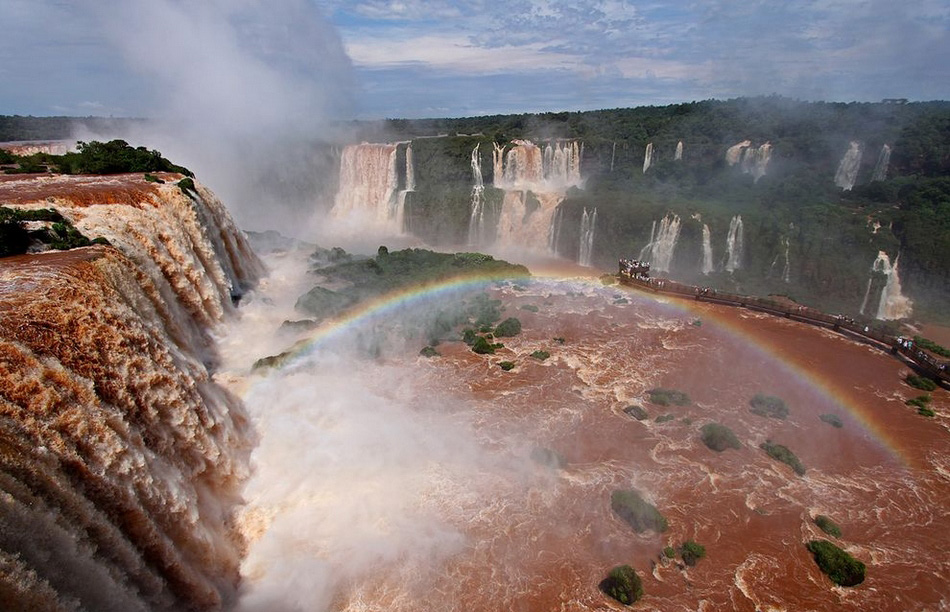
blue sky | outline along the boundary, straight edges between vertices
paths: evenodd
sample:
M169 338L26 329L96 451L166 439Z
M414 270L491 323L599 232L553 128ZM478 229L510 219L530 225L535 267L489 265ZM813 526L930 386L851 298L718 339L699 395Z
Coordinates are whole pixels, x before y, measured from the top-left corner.
M810 100L875 101L889 96L921 100L950 98L950 0L806 0L787 2L756 0L662 1L582 0L568 3L527 0L449 2L444 0L201 0L0 0L0 113L134 115L189 111L195 104L212 115L220 105L233 106L235 121L273 103L276 116L424 117L606 108L774 93Z

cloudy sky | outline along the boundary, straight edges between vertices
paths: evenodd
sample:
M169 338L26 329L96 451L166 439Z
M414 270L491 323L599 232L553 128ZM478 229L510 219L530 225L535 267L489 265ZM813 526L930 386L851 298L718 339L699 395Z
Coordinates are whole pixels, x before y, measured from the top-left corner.
M194 88L222 86L234 98L246 91L255 105L264 90L295 97L295 110L309 96L320 97L319 112L364 117L432 117L532 111L595 109L774 93L810 100L876 101L889 96L919 100L950 99L950 0L681 0L579 0L571 2L532 0L354 0L207 0L187 2L183 0L0 0L0 114L57 114L148 115L156 112L156 83L174 83L177 73ZM198 78L187 78L196 67Z

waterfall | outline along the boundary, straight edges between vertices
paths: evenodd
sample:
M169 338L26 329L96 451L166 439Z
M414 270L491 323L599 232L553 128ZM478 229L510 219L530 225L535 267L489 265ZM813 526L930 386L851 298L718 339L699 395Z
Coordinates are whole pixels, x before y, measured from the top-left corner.
M751 146L752 142L747 139L728 148L726 153L725 158L729 166L734 166L742 160L745 149Z
M612 173L614 170L615 159L616 149L616 142L613 142L612 147L611 159L610 166L610 172Z
M788 237L782 237L782 243L784 247L784 257L785 261L783 270L782 274L782 278L785 283L790 283L790 242Z
M894 320L908 318L912 313L912 301L902 294L902 289L898 271L899 254L891 267L887 254L881 250L872 267L872 271L879 271L886 274L886 282L881 294L876 316L879 320Z
M683 141L678 141L675 151L674 157L674 161L681 161L683 156Z
M646 144L643 166L643 173L645 174L652 164L653 158L653 142Z
M882 181L886 180L887 173L889 165L889 161L891 153L891 148L886 144L883 145L873 172L871 181Z
M470 221L468 235L468 244L472 246L483 244L485 240L484 197L484 186L481 168L481 156L479 150L479 145L477 143L471 154L471 166L473 177L473 185L471 196Z
M560 194L541 193L514 190L505 192L496 232L496 245L510 248L543 250L552 253L552 243L556 240L557 229L554 225L558 206L563 198Z
M741 267L741 260L743 248L743 223L740 215L735 215L731 221L726 243L726 261L724 266L725 270L731 273Z
M495 235L497 244L511 248L543 249L552 253L556 253L559 230L557 209L569 187L582 186L581 169L582 147L578 141L556 141L546 144L543 149L529 141L515 140L510 149L495 143L493 151L493 185L505 191Z
M495 143L493 153L493 185L503 190L528 190L547 193L563 191L570 187L582 185L580 166L581 162L581 149L578 141L557 141L546 145L543 150L537 145L529 141L514 140L510 149Z
M341 226L343 230L355 235L367 232L386 235L398 235L403 233L405 195L410 189L398 192L397 144L364 144L345 146L341 159L339 186L330 217L337 226ZM412 157L407 149L407 187L415 182L409 175Z
M658 227L654 220L651 230L651 239L647 246L641 251L640 260L644 259L648 256L652 270L659 272L669 272L673 258L676 244L679 236L681 225L681 219L677 214L667 213L660 222Z
M578 264L585 266L590 266L594 239L597 216L597 209L593 208L589 213L586 207L583 210L580 232L580 246Z
M563 217L563 210L559 205L555 210L554 217L549 229L548 240L548 251L553 254L557 255L560 239Z
M752 156L750 163L750 167L747 172L752 173L755 183L766 174L767 168L771 158L771 144L767 142L756 149L749 149Z
M835 185L846 191L850 191L855 184L862 157L862 152L860 143L852 140L847 151L840 162L834 178Z
M186 195L175 184L151 184L131 175L119 177L50 177L29 185L34 200L17 198L15 181L0 185L0 201L29 208L55 208L86 235L106 237L112 245L46 252L6 261L0 271L0 351L5 371L0 403L5 408L0 437L3 441L0 517L0 556L4 605L12 609L79 609L94 610L221 609L235 599L241 550L230 522L241 484L249 472L246 457L254 438L242 403L213 382L207 363L213 363L215 350L209 327L220 323L231 308L231 298L254 283L263 268L219 201L200 184Z
M702 274L707 275L711 274L714 270L712 249L711 242L711 233L707 224L703 224L702 233L702 250L703 254L702 267Z

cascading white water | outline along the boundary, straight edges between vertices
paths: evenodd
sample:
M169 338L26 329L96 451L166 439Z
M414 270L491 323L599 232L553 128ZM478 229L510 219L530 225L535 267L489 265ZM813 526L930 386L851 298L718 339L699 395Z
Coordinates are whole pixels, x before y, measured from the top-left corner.
M5 609L95 610L220 609L235 597L241 545L231 537L230 513L238 499L238 485L248 474L246 456L253 439L242 404L213 382L207 364L216 354L208 326L220 324L234 296L254 282L263 268L216 198L200 185L186 194L174 184L148 184L137 174L118 177L53 177L22 186L34 196L18 197L18 181L4 182L0 199L27 208L54 208L87 235L107 237L111 245L43 253L6 261L0 272L0 344L5 372L0 401L4 408L0 522L0 589Z
M743 158L745 149L751 146L751 140L745 140L728 148L725 155L725 158L729 166L733 166L740 162Z
M683 156L683 150L684 146L682 141L678 141L675 151L674 157L674 161L681 161Z
M882 147L880 154L872 175L872 181L882 181L886 180L887 173L889 165L889 161L891 153L891 148L886 143Z
M892 264L886 252L880 251L872 264L871 273L860 312L864 315L866 311L875 274L884 274L887 279L882 289L875 316L878 320L895 320L907 318L912 314L913 301L902 294L902 289L898 271L899 255Z
M610 167L611 174L614 170L615 161L616 149L616 142L612 142L612 149Z
M484 183L481 168L481 157L478 143L471 153L471 167L473 175L473 186L471 194L470 221L468 235L468 245L475 246L483 243L485 239Z
M493 185L505 191L495 236L496 243L503 247L534 250L543 249L549 252L556 252L558 228L556 224L558 207L568 188L583 185L580 168L583 149L577 141L557 141L546 145L543 150L532 142L514 140L510 149L495 143L493 153Z
M405 194L408 190L398 191L397 144L364 144L345 146L341 159L339 188L329 216L337 227L354 235L369 233L385 235L398 235L403 233ZM411 162L411 155L407 154L407 175ZM406 185L411 183L408 175Z
M553 254L557 255L563 219L563 210L559 205L555 210L554 217L549 230L548 243L548 251Z
M580 233L580 245L578 263L584 266L590 266L596 226L597 214L597 209L594 208L590 211L585 207L582 214Z
M702 274L707 275L711 274L714 270L712 249L711 242L711 232L707 224L703 224L702 233L702 250L703 254L702 267Z
M784 257L785 261L783 270L782 274L782 278L785 283L790 283L790 241L788 237L782 237L782 243L784 247Z
M493 153L493 186L506 190L530 190L535 192L550 193L564 191L570 187L582 185L581 172L581 149L578 141L559 141L546 145L544 150L530 141L514 140L510 149L495 143Z
M514 190L505 192L496 232L496 244L503 247L514 249L540 250L544 252L552 252L553 243L556 239L557 229L554 225L558 206L563 198L562 194L539 193Z
M772 148L771 144L767 142L758 147L752 146L751 140L744 140L728 149L725 156L727 163L731 166L739 164L743 173L747 174L751 174L756 182L763 176L765 176L771 158Z
M724 267L725 270L731 273L741 267L741 262L743 247L743 223L740 215L736 215L731 220L726 242L726 261Z
M644 175L652 165L653 159L653 142L646 144L646 147L644 156L643 169Z
M650 241L641 251L639 259L649 261L652 270L659 272L669 272L681 227L681 220L679 216L671 212L664 216L658 225L655 220L651 227L651 236Z
M855 184L862 157L862 149L859 142L851 141L847 151L840 162L834 178L835 185L846 191L850 191Z

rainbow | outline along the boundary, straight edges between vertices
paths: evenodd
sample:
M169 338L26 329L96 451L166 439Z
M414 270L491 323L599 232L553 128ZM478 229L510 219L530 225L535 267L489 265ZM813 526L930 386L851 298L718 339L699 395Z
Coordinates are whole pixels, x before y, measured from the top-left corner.
M405 311L425 302L459 297L501 282L535 279L558 280L587 284L592 287L603 288L597 278L576 276L577 268L566 270L549 269L541 276L526 275L501 277L483 274L453 277L439 281L411 286L365 301L343 315L321 325L284 355L278 368L282 370L292 368L308 355L337 339L344 338L357 328L385 322L401 311ZM743 324L717 312L718 308L699 307L692 301L669 296L658 298L652 293L625 286L615 285L610 290L621 290L656 299L679 315L702 316L704 322L710 321L728 337L755 351L777 368L779 375L793 379L799 384L843 409L892 457L905 467L910 465L908 450L889 433L887 427L876 420L874 411L849 397L844 387L837 381L819 371L795 363L781 352L781 347L772 345L756 336L748 324Z

